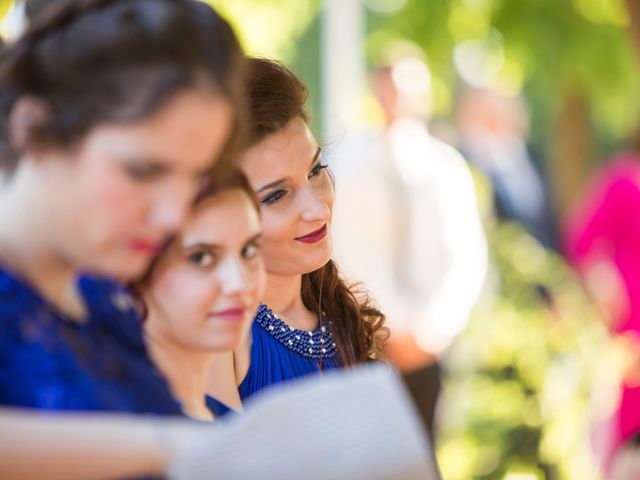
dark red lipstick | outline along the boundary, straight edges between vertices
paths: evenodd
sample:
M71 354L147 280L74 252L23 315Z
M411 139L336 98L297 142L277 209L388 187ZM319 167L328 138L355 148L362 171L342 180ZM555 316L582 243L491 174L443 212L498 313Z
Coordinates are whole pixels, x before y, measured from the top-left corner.
M306 235L301 237L297 237L296 240L309 244L316 243L324 238L327 234L327 224L325 223L322 227Z

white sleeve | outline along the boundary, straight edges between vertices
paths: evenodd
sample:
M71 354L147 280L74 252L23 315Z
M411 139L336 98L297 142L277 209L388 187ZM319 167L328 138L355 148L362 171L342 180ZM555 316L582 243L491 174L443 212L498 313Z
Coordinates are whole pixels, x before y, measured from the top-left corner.
M487 245L478 207L472 176L463 158L452 148L442 144L440 159L446 167L446 174L442 176L437 189L438 205L442 210L442 229L440 235L447 266L441 272L442 276L420 315L417 315L413 331L418 343L429 351L438 352L446 348L467 324L469 316L481 293L488 267L488 256Z

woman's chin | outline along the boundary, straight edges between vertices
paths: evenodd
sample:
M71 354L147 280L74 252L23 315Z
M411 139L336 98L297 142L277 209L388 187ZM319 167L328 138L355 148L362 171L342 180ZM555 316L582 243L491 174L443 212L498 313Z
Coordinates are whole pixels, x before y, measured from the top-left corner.
M202 345L202 349L212 352L222 353L234 350L239 346L243 338L243 333L247 330L236 328L230 329L226 328L224 329L217 329L214 335L210 329L207 333L208 340L205 345Z
M333 254L331 242L327 242L322 249L318 249L315 255L307 257L305 267L303 273L310 273L314 271L318 270L325 266L331 259Z

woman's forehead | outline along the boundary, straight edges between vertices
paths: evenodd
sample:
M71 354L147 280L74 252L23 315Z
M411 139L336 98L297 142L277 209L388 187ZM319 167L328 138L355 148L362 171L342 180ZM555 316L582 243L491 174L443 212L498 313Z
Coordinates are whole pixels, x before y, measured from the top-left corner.
M238 235L253 234L259 230L260 224L257 211L247 193L237 187L217 194L198 205L183 229L181 237L182 246L187 247L200 242L211 243L217 241L223 241Z
M268 136L261 142L248 150L244 155L241 162L242 168L249 177L265 177L274 178L282 176L286 177L288 173L292 173L299 169L307 170L311 161L315 155L318 145L312 133L302 119L295 119L284 129Z

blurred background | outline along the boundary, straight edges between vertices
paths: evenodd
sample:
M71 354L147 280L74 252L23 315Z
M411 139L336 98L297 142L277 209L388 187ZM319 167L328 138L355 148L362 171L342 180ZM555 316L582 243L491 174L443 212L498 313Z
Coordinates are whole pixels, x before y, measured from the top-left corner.
M442 394L435 414L434 437L444 479L596 479L616 448L639 433L637 333L640 329L640 252L635 252L640 236L640 2L628 0L210 0L235 26L248 53L280 59L295 69L309 85L313 127L337 176L336 251L349 275L366 283L387 314L400 349L389 354L407 372L437 363L441 369ZM13 1L1 0L2 32L9 39L20 25L20 8Z

